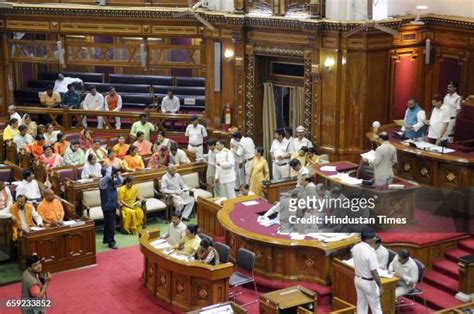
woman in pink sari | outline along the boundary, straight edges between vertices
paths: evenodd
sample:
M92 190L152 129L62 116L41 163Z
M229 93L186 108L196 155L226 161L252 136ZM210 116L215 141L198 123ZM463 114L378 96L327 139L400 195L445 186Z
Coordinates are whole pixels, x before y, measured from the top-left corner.
M150 141L146 140L145 140L143 132L140 131L136 133L137 139L133 144L133 146L137 147L138 151L138 154L142 156L145 155L151 154L152 144Z
M53 147L50 145L44 145L43 149L43 153L40 157L40 160L43 164L46 170L50 170L49 169L54 167L58 167L62 165L62 158L59 154L55 153L54 152Z

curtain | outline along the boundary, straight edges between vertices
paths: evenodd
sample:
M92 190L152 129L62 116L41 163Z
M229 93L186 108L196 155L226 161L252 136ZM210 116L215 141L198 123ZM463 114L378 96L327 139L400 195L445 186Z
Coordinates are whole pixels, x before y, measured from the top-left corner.
M304 87L291 87L290 90L289 103L291 115L290 124L295 130L298 126L302 126L304 121Z
M263 145L265 152L265 158L270 161L270 155L269 151L273 140L273 134L276 127L275 101L272 83L264 83L263 111Z

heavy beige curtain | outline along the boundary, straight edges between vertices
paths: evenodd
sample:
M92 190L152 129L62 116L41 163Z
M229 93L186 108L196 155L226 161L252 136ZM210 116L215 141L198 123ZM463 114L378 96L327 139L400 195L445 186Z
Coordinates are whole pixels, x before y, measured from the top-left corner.
M275 101L272 83L264 83L263 111L263 145L265 152L265 156L267 160L270 160L270 155L269 151L273 140L273 134L276 127L276 122Z
M290 121L291 125L295 130L299 126L303 125L304 119L304 87L290 87L289 103L290 111L292 115Z

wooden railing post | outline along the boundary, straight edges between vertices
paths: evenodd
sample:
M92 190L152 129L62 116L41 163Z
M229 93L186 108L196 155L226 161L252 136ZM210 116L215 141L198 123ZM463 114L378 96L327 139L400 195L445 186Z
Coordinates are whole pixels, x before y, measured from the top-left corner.
M459 276L459 291L456 295L456 298L464 302L474 301L474 254L466 256L460 257L458 262Z

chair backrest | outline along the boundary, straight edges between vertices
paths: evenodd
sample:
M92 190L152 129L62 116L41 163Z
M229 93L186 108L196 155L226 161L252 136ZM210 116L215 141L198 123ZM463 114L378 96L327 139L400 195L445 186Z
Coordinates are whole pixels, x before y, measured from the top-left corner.
M101 204L100 194L100 190L98 189L93 189L91 190L87 190L83 191L83 194L82 199L84 204L89 207L93 207L100 206Z
M74 180L76 179L75 172L73 167L70 168L62 169L55 170L56 173L59 179L61 185L65 184L66 178L68 178L72 180Z
M412 258L416 264L418 268L418 282L421 283L423 281L425 266L421 261L415 258Z
M223 243L219 242L215 242L214 245L214 246L217 251L219 255L219 259L221 263L227 263L229 259L230 247Z
M10 182L12 179L12 172L10 168L1 168L0 171L0 180L6 182Z
M237 267L241 268L248 271L253 271L255 263L256 258L256 254L255 253L243 248L240 248L237 253L236 263Z
M388 267L391 263L397 254L396 252L390 249L388 249L389 256L388 258L388 262L386 266L388 269Z
M199 176L197 172L192 173L186 174L181 176L184 182L188 187L193 188L198 188L200 187L199 180Z
M214 243L213 239L211 239L213 238L203 233L199 233L199 237L202 239L206 238L208 240L212 243Z
M153 181L147 181L149 182L144 182L138 183L136 184L139 190L139 195L143 198L153 198L155 197L154 190L154 185Z

